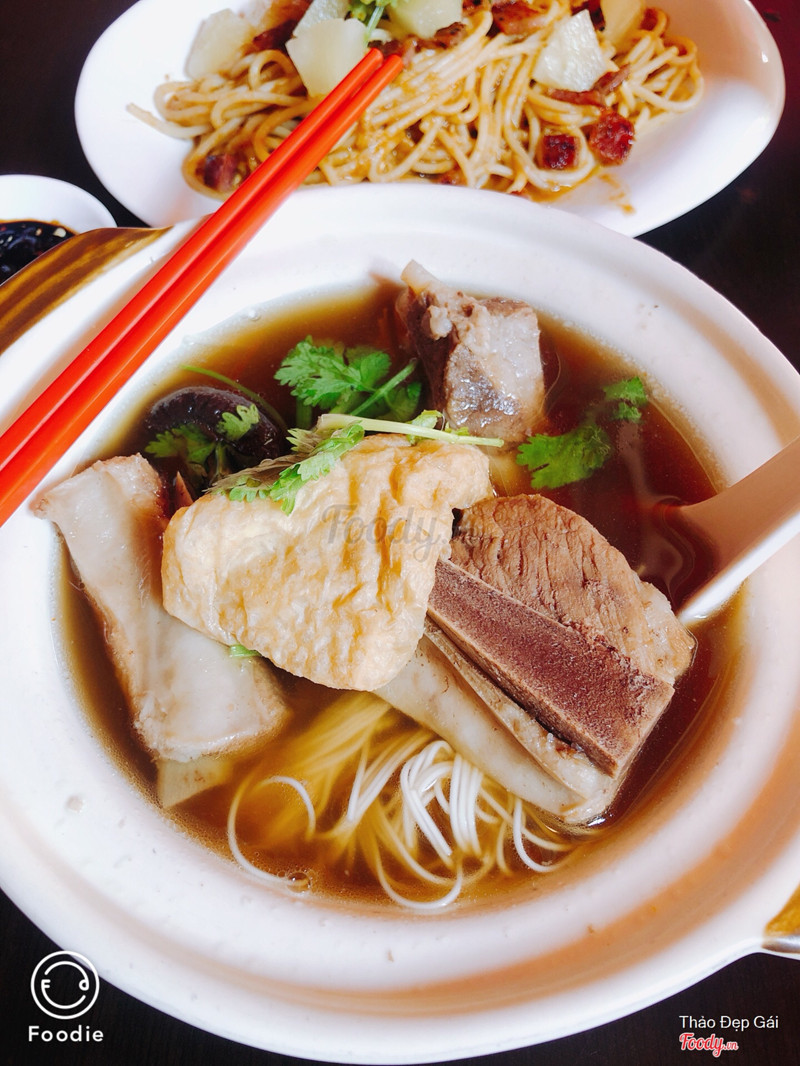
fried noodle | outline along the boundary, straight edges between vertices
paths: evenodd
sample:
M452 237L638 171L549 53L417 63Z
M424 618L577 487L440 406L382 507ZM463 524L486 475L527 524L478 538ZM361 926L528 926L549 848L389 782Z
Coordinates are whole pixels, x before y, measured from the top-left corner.
M669 34L667 15L650 7L640 28L629 36L621 53L601 41L609 71L624 74L599 105L569 93L566 100L532 79L536 59L556 25L571 14L570 0L533 0L536 29L522 36L498 32L491 9L480 7L464 17L464 34L447 48L420 41L406 53L404 69L313 173L310 183L384 182L423 178L543 198L577 186L599 168L587 137L601 110L611 109L632 123L636 139L667 118L695 106L703 90L695 43ZM208 186L208 162L215 157L235 160L237 182L264 160L313 106L289 57L278 48L243 54L228 71L193 82L166 81L154 93L158 118L132 104L128 110L167 134L194 142L183 163L183 177L196 191L224 198L231 186L221 191ZM576 145L575 157L565 169L542 165L540 145L543 134L570 134Z

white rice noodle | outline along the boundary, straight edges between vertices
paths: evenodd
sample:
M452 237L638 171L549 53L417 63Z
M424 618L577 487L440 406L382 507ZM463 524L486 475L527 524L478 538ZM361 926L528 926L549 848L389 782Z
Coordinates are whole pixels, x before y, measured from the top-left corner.
M406 718L378 696L348 692L320 713L313 725L288 746L280 760L281 773L254 771L236 793L227 822L232 855L250 872L274 885L286 885L288 879L265 871L244 854L251 846L269 852L270 834L301 834L327 858L365 863L386 896L402 905L421 912L443 908L458 898L465 889L493 874L510 875L524 867L537 874L546 873L574 850L582 837L550 828L531 804L505 790L452 748L446 740ZM242 844L237 821L242 805L256 803L263 789L278 784L293 788L306 808L306 828L290 818L280 826L280 816L264 816L264 838Z

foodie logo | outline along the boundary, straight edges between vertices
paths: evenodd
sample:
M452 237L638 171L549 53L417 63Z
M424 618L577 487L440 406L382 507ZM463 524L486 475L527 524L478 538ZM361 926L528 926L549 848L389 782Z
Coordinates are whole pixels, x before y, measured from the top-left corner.
M75 1019L85 1014L94 1004L99 992L99 977L93 964L83 955L69 951L57 951L43 958L36 967L31 977L31 990L33 998L39 1008L50 1017L60 1020Z

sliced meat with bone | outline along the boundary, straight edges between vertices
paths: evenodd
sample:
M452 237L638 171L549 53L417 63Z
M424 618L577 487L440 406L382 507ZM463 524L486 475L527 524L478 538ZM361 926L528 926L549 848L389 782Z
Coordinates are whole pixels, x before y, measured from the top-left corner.
M500 592L450 562L438 562L436 581L429 605L429 615L462 650L520 705L533 714L547 729L580 748L605 772L615 777L623 772L644 736L671 698L673 688L651 676L643 675L613 649L601 641L588 639L574 630Z
M583 753L559 739L513 701L436 626L428 620L412 661L376 694L448 741L460 754L509 791L570 826L583 825L607 810L617 791L619 782L603 772Z
M398 297L397 310L406 347L420 358L428 381L430 406L440 410L452 427L467 429L472 435L501 437L508 442L521 441L531 434L541 418L545 391L540 345L540 329L535 311L525 302L498 297L482 300L469 296L437 280L417 263L410 263L401 275L409 288Z
M664 596L635 576L622 555L580 516L540 496L483 500L463 512L452 545L451 560L439 562L428 615L504 691L548 730L585 752L606 774L620 779L674 693L674 681L690 663L694 640L676 620Z

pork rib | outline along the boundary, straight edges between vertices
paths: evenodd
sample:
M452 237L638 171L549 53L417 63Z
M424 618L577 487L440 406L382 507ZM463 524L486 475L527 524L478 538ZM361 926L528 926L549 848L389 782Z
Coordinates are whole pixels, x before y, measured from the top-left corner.
M536 312L525 302L499 297L480 300L447 286L412 261L401 275L409 288L398 297L397 310L407 346L420 359L428 381L430 406L442 411L450 425L479 436L500 437L507 442L522 441L534 431L543 411L544 381L540 347L540 332Z
M521 706L532 713L547 729L585 751L597 766L614 777L623 772L646 732L671 698L672 688L656 678L642 674L603 641L586 639L578 632L500 592L451 563L439 561L428 614L463 651Z
M695 639L677 620L666 597L651 584L641 581L623 556L585 518L537 493L482 500L462 512L451 546L451 561L510 597L591 638L603 640L627 658L644 674L651 674L672 685L691 662Z

